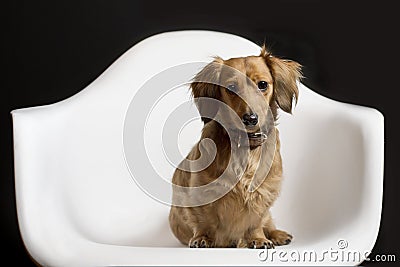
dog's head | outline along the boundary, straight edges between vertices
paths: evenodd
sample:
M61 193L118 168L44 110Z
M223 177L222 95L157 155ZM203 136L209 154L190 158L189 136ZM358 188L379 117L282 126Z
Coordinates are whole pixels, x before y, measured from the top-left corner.
M245 129L250 139L260 137L260 124L267 120L268 115L273 116L275 121L277 118L277 109L279 108L286 112L291 113L293 101L297 101L298 93L297 82L301 77L301 66L297 62L280 59L270 54L264 45L259 56L253 56L224 60L218 57L212 62L205 66L195 77L191 85L192 93L203 121L207 123L211 120L218 114L223 118L224 127L232 129ZM216 102L226 105L232 112L226 112L226 108L222 109ZM205 98L211 98L218 101L196 101Z

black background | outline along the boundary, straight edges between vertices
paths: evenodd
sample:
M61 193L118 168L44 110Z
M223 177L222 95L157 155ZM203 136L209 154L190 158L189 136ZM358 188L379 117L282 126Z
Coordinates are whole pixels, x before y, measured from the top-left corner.
M385 115L385 175L382 219L379 236L372 254L395 254L397 259L400 257L398 241L399 237L398 197L399 183L396 171L399 145L397 125L399 80L399 41L395 38L399 31L399 15L393 1L348 1L336 0L314 1L310 0L260 1L210 1L160 2L112 1L108 0L88 1L64 1L23 0L2 3L2 55L2 71L0 133L1 172L0 181L1 228L2 254L20 266L34 266L24 249L19 233L15 208L12 138L12 122L9 112L14 109L53 103L66 98L82 90L128 49L139 41L154 34L166 31L189 29L208 29L238 34L261 45L265 39L275 55L280 55L297 61L304 65L305 84L322 95L338 100L376 108ZM377 266L376 262L364 264Z

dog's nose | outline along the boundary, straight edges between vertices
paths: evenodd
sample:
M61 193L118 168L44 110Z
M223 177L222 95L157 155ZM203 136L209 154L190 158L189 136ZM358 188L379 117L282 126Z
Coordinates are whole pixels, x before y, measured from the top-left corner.
M247 113L243 115L243 123L247 126L255 126L258 122L258 118L257 114L254 113L248 114Z

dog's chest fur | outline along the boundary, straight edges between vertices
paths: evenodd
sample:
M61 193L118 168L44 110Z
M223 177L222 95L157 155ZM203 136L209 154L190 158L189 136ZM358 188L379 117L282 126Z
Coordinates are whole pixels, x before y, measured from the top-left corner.
M217 235L225 236L228 234L233 238L242 238L246 231L263 223L263 219L268 211L270 203L276 199L277 195L276 185L274 180L270 181L268 180L270 175L268 175L261 185L254 191L250 193L249 188L255 173L256 173L260 157L260 152L258 147L250 152L248 164L242 177L233 189L229 193L219 200L214 203L218 216L218 226Z

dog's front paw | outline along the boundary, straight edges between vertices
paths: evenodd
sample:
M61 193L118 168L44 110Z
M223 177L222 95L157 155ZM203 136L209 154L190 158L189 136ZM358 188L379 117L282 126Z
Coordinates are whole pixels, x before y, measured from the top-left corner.
M293 238L293 236L284 231L280 230L275 230L271 232L270 232L268 236L273 243L273 244L278 246L282 245L286 245L290 243Z
M254 239L249 242L248 243L248 248L255 249L269 249L274 248L274 245L272 241L267 239L259 238L255 239Z
M209 238L206 236L200 236L196 237L193 237L189 242L189 247L192 248L208 248L213 246L213 241Z

